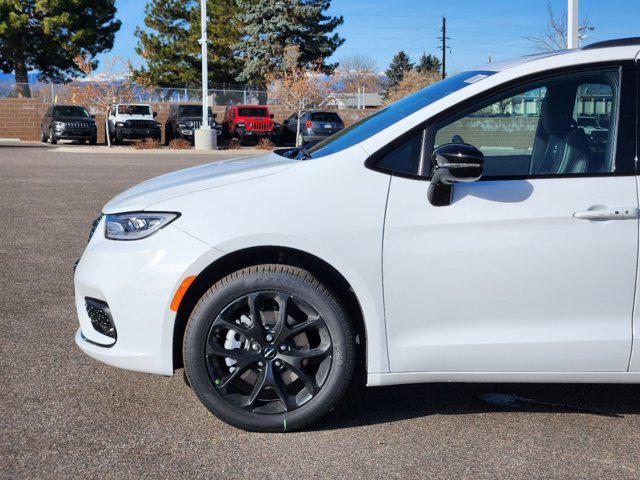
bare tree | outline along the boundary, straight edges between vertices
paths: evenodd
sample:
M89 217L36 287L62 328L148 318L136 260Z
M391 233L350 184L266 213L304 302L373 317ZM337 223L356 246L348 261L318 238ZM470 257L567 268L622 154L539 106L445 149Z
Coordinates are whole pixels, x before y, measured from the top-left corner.
M392 103L405 97L440 80L440 75L436 72L432 71L422 72L415 70L410 70L404 74L403 79L394 87L390 89L386 98L388 103Z
M541 34L524 37L530 41L535 49L540 52L555 51L567 49L567 13L564 9L557 17L552 5L551 0L547 0L548 22L545 30ZM579 27L579 32L595 29L591 25L588 16L584 16ZM579 35L580 41L587 36L583 34Z
M94 65L87 57L77 56L74 60L83 74L88 77L88 81L78 82L71 85L71 102L75 104L90 105L101 111L105 112L105 133L108 146L111 147L108 124L108 108L115 103L124 103L131 102L137 93L148 88L148 83L144 76L137 76L135 84L132 78L130 61L114 57L104 64L103 72L98 75L95 74Z
M321 70L321 64L311 69L306 69L299 66L300 50L298 46L290 46L285 49L283 64L281 68L265 75L269 91L269 96L287 107L296 111L298 118L296 137L296 146L300 145L300 118L303 111L313 105L319 104L327 97L330 83Z
M335 79L334 83L339 86L342 91L350 93L358 92L362 88L371 93L380 93L382 89L382 81L380 77L376 72L377 63L374 59L365 55L354 54L343 58L340 63L334 74Z

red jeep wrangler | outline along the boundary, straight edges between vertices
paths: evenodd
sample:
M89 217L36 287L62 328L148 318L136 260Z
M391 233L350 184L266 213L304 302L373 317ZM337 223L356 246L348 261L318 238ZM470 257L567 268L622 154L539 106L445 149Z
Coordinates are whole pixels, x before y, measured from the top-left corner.
M260 138L272 138L276 133L275 124L273 120L273 114L270 114L267 106L245 105L234 105L226 108L222 125L224 138L228 140L232 138L238 138L242 144L247 143L257 143Z

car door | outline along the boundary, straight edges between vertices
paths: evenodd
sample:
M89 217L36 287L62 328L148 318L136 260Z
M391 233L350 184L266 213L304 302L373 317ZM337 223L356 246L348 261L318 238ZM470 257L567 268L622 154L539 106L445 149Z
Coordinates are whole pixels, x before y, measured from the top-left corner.
M296 133L297 135L297 124L298 120L297 113L293 113L285 122L286 127L285 132L286 137L285 140L286 142L295 143Z
M437 119L385 151L377 160L378 169L393 171L385 220L383 264L385 309L391 372L619 372L628 370L632 339L632 319L638 250L638 197L634 173L635 139L635 80L632 65L603 67L533 78L502 93L478 98ZM454 184L451 205L435 207L427 199L430 154L434 146L450 142L468 142L485 154L485 173L478 182ZM592 115L606 128L606 134L591 139L576 123L577 116Z

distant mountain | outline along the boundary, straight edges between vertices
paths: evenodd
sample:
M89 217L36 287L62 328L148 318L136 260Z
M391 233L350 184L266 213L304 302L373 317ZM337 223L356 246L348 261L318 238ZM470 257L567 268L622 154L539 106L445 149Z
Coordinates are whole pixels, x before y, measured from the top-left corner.
M9 74L1 73L0 71L0 82L5 83L12 83L16 80L13 74ZM30 83L38 83L38 73L36 72L32 72L28 74L29 82Z

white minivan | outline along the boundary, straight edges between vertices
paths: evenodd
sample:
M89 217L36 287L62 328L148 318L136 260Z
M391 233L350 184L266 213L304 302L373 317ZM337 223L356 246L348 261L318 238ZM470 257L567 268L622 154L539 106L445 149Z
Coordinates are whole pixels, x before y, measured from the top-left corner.
M525 57L452 76L382 109L307 150L301 148L203 165L151 179L124 192L106 204L75 272L75 292L80 325L75 341L87 355L120 368L169 375L183 366L192 389L211 412L232 425L257 431L290 431L309 425L334 408L356 374L364 374L370 386L425 382L640 382L640 325L637 289L639 228L638 177L638 57L640 38L604 42L579 49Z

